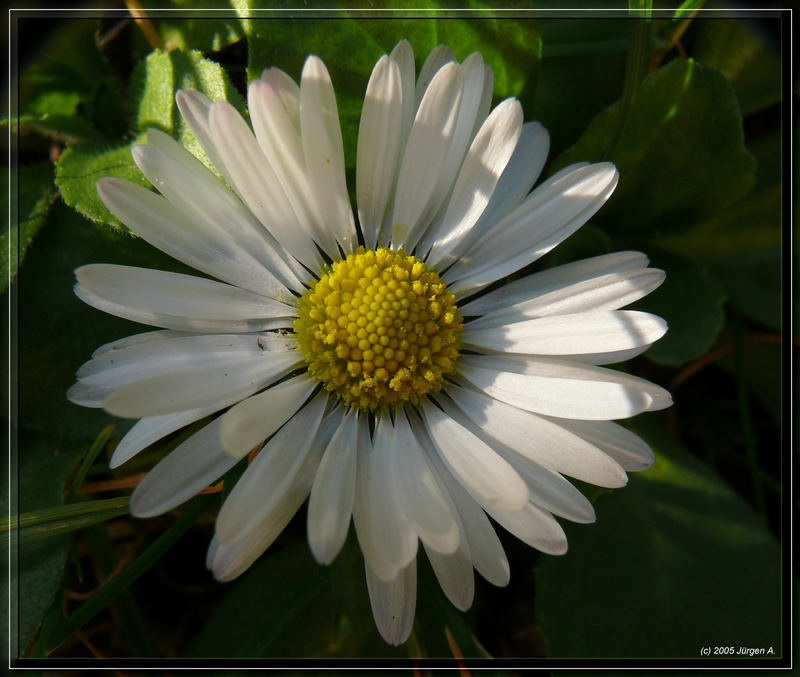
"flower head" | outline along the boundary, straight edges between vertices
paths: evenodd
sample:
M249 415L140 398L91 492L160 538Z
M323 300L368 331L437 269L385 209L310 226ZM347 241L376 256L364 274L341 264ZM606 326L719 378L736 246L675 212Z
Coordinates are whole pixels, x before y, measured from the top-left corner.
M611 488L626 484L626 471L647 468L654 455L640 439L612 421L670 405L669 393L647 381L600 366L638 355L666 331L665 322L647 313L618 310L655 289L665 278L641 253L621 251L505 281L581 227L602 205L617 184L617 170L609 163L571 165L530 191L545 163L549 137L539 123L524 123L519 102L509 98L490 111L493 73L477 52L460 64L444 46L432 51L416 80L413 52L405 40L377 62L367 86L358 137L356 180L358 226L347 194L341 133L333 88L323 61L309 56L299 86L281 70L269 69L248 88L252 130L232 106L190 90L177 93L178 107L222 179L170 137L151 129L147 145L134 147L134 160L159 193L121 180L101 179L97 191L111 211L147 242L215 279L100 263L77 269L77 296L102 311L161 328L102 346L80 370L70 400L138 420L116 448L111 464L114 468L151 444L199 419L218 414L154 467L132 494L131 511L140 518L160 514L181 504L260 448L220 510L206 564L224 582L241 574L268 548L307 498L310 549L320 563L331 563L344 543L352 517L365 561L366 579L376 623L387 642L403 643L411 630L416 598L416 555L421 541L445 594L461 610L473 603L473 568L496 586L509 581L509 565L489 517L523 541L547 554L566 552L566 538L554 515L581 523L595 520L592 506L563 475Z

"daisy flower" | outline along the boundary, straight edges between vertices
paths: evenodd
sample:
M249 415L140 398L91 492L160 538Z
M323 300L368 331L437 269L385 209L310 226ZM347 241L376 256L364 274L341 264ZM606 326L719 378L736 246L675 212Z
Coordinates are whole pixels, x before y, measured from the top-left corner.
M494 585L509 582L509 564L490 518L527 544L547 554L563 554L568 542L555 516L585 524L596 519L592 505L564 476L606 487L624 486L627 471L646 469L655 458L644 441L612 421L670 405L669 393L645 380L601 366L639 355L666 332L664 320L650 314L618 309L648 294L665 279L640 252L606 254L506 281L576 231L603 205L618 183L612 163L572 164L532 189L548 155L549 135L538 122L524 123L520 102L509 98L491 110L493 72L477 52L459 64L450 49L440 46L429 55L416 79L413 49L404 40L378 61L368 82L358 135L356 179L357 222L348 197L340 126L332 82L321 59L308 57L299 85L280 69L268 69L248 87L251 128L231 105L191 90L177 92L177 107L217 170L219 177L165 133L150 129L147 144L133 147L133 159L159 193L119 179L101 178L96 187L107 208L145 241L212 278L117 265L91 264L77 269L76 295L99 310L161 329L102 345L80 369L68 396L73 402L139 420L117 446L110 463L115 468L151 444L200 419L219 414L157 464L133 491L130 508L138 518L159 515L185 502L260 447L220 510L206 563L220 582L237 578L270 546L308 497L307 528L311 552L321 564L331 563L344 543L352 517L364 560L373 614L380 634L391 644L404 643L412 628L416 594L416 557L421 542L445 595L462 611L473 603L474 569Z

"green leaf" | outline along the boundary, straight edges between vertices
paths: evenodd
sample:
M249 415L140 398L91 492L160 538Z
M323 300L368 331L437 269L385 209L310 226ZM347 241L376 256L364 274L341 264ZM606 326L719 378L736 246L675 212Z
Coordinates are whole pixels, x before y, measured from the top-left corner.
M136 69L131 86L136 134L131 143L115 148L91 144L69 145L59 158L56 173L56 181L66 202L89 219L119 228L120 224L97 196L95 185L97 180L104 177L118 177L146 186L150 185L136 166L131 156L131 146L145 141L147 128L153 127L170 134L208 166L212 166L199 143L182 120L175 102L175 93L180 89L192 88L201 91L213 100L225 99L240 110L244 110L244 104L220 65L203 58L200 52L162 51L156 50Z
M148 187L149 183L133 162L131 151L132 143L142 143L146 140L144 134L138 137L130 144L120 147L108 149L100 146L86 144L70 145L60 156L56 166L56 183L65 202L76 209L82 215L94 221L107 224L119 230L123 227L121 223L105 206L96 191L95 185L98 180L105 177L121 178Z
M695 20L694 30L696 31L693 53L698 62L718 69L728 80L735 90L744 116L749 115L779 102L781 98L781 67L777 42L770 44L768 19L749 18L745 21L707 17Z
M50 538L30 540L20 543L12 543L11 553L12 571L12 589L7 590L8 580L5 576L0 584L0 593L11 602L12 616L15 620L12 630L10 652L11 657L24 655L59 587L67 556L68 537L63 533ZM9 510L14 513L27 513L62 505L64 481L77 456L77 445L46 434L23 429L17 432L19 468L12 468L12 485L14 492L10 498L5 491L0 499L0 510L7 514ZM0 631L4 641L9 636L6 624L8 616L4 614ZM9 548L2 548L2 558L8 557Z
M779 134L771 134L752 146L759 160L758 185L744 200L679 235L661 239L658 245L701 261L725 289L731 307L745 317L777 331L781 325L781 247L782 237L781 222L780 139Z
M667 321L669 328L667 334L647 350L646 356L657 363L678 366L705 353L715 342L725 323L724 304L726 297L723 289L701 264L687 257L658 249L655 245L648 245L643 248L651 257L651 265L666 271L666 280L658 289L636 304L636 308L657 314Z
M20 169L13 185L16 189L17 218L0 237L0 248L2 252L0 263L3 270L9 272L8 276L4 275L0 289L0 293L8 287L8 279L16 276L28 248L44 222L55 195L55 188L53 184L53 169L49 162L31 165L23 165ZM2 205L3 213L8 213L8 193L3 190ZM8 170L4 168L4 185L8 184Z
M209 0L198 2L194 0L171 0L171 6L181 10L174 16L159 15L152 20L167 49L177 48L185 51L195 49L205 53L217 51L244 38L244 30L238 17L218 13L214 15L206 10L220 10L220 3Z
M631 475L628 487L600 497L596 505L598 523L588 526L566 524L571 549L564 557L543 559L537 570L537 611L547 641L549 657L672 657L699 658L701 646L773 647L777 658L781 653L781 617L780 550L775 539L738 494L651 421L641 421L634 427L654 448L658 459L650 471Z
M19 79L19 99L23 134L31 132L52 138L74 137L78 140L91 140L99 135L118 134L125 130L124 120L115 120L109 114L119 111L119 83L100 52L97 40L98 21L93 20L61 22L59 30L53 31ZM26 20L20 19L24 30Z
M100 141L103 137L101 133L82 117L75 115L51 113L46 113L39 116L26 115L12 121L10 132L13 135L19 134L23 138L30 135L37 135L56 140L70 143L95 142ZM0 126L0 130L4 135L8 133L8 120L3 120Z
M619 185L609 201L593 219L593 224L604 226L623 241L647 234L658 237L674 234L716 214L745 195L754 183L755 160L744 146L741 116L733 90L718 71L686 59L676 59L644 80L632 104L628 123L611 158L603 158L609 138L617 128L620 112L619 101L606 109L595 118L578 141L554 162L553 171L575 162L611 159L620 171Z

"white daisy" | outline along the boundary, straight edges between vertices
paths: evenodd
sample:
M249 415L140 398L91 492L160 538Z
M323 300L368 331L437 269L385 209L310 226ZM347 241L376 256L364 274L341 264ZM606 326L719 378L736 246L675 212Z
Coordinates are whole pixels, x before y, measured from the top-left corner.
M367 87L358 137L356 184L358 228L348 198L338 111L329 75L320 58L308 57L299 86L280 69L269 69L249 86L248 101L253 131L231 105L189 90L177 93L177 106L225 183L170 137L154 129L133 152L134 161L161 194L112 177L98 181L98 192L110 211L150 244L217 280L133 267L97 264L77 269L76 295L99 310L167 330L136 335L102 346L79 370L71 401L139 420L117 446L110 465L116 468L149 445L189 424L224 410L154 467L131 495L131 512L140 518L166 513L213 482L267 440L221 508L206 564L224 582L239 576L268 548L307 498L309 546L319 563L331 563L344 543L352 516L365 563L367 584L377 628L388 643L405 642L412 627L416 593L416 557L420 540L446 596L461 610L472 605L475 569L492 584L506 585L510 567L489 517L526 543L550 555L566 552L566 537L553 515L582 523L595 520L592 506L563 475L610 488L626 484L626 471L646 469L655 457L643 441L612 421L670 405L668 392L637 377L600 367L638 355L665 333L665 322L648 313L618 310L655 289L665 278L640 252L623 252L591 258L498 284L546 253L585 223L611 195L619 177L612 163L572 164L530 191L545 162L550 140L539 123L524 123L520 102L508 98L490 112L493 72L477 52L459 64L448 47L434 49L416 79L412 48L405 40L377 62Z

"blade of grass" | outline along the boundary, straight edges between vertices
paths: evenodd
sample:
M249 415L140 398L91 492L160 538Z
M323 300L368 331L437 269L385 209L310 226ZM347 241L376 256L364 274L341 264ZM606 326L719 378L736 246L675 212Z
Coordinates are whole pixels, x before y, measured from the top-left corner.
M115 599L167 552L189 529L215 499L211 495L197 497L177 520L138 557L74 612L53 632L47 652L51 652L71 636Z
M631 36L626 61L625 76L619 118L616 131L604 153L602 159L607 160L612 158L627 124L633 101L645 72L649 47L650 21L652 6L651 0L629 0L629 12L634 18L631 22Z
M42 658L46 657L46 653L45 648L49 638L61 615L64 593L64 585L62 580L62 584L57 592L51 605L43 617L35 649L33 653L33 658Z
M705 0L685 0L675 11L673 18L673 21L679 21L689 16L694 12L705 4Z
M127 589L122 592L117 600L111 604L118 617L122 632L129 639L136 656L143 657L154 657L158 655L157 650L148 632L147 627L142 617L131 590ZM83 530L87 543L95 559L101 576L105 579L113 572L119 561L113 545L105 528L101 526L96 526Z
M66 502L69 503L74 500L80 487L81 486L98 455L105 445L114 430L116 426L113 424L106 427L98 436L92 445L88 453L84 456L80 466L67 495Z
M76 503L34 511L13 516L9 523L0 523L0 533L12 530L12 540L23 542L30 540L72 531L128 513L129 495L108 499Z

